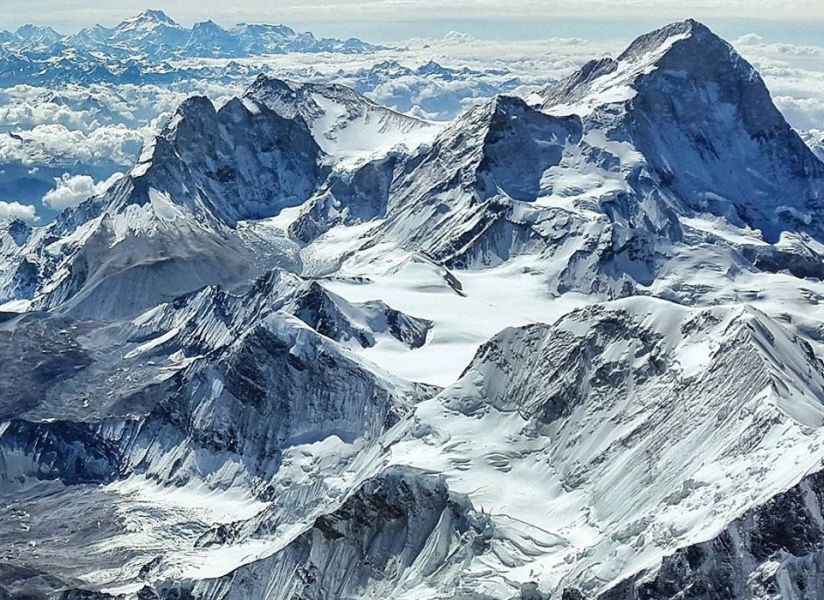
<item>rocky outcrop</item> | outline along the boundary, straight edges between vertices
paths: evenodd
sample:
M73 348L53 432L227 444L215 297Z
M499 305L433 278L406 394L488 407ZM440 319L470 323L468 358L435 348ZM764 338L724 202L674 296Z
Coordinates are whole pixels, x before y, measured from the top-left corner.
M255 598L323 600L360 597L393 597L418 586L436 585L444 589L457 589L460 585L458 572L477 555L485 552L485 541L492 533L492 525L484 515L476 513L466 500L452 494L438 477L406 469L393 468L365 483L334 512L315 519L311 526L283 549L269 557L249 564L222 578L192 582L158 584L157 589L160 598L245 599Z
M665 558L658 570L641 574L619 584L599 596L599 600L636 599L660 600L678 598L708 600L712 599L797 600L823 597L822 570L824 566L824 523L821 516L824 503L824 476L819 472L807 476L797 485L742 515L710 540L684 548Z

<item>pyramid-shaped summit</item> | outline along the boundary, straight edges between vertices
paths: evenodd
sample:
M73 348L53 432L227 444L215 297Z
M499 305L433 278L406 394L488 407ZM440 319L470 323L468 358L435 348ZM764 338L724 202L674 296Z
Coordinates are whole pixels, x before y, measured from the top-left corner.
M584 119L585 129L602 130L614 141L628 141L643 155L647 167L663 193L684 210L713 213L738 226L760 229L767 240L777 241L782 231L800 230L824 239L824 229L811 215L822 207L819 197L824 181L824 167L782 116L760 75L732 46L695 19L674 23L637 38L617 59L602 59L585 64L581 70L544 91L543 109L554 114L580 114Z

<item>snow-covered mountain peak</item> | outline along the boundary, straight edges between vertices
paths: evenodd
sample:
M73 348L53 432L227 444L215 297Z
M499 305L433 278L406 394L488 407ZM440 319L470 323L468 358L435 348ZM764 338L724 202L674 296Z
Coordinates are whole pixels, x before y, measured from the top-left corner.
M501 191L513 200L534 201L540 193L542 175L550 167L559 163L566 144L579 142L581 134L581 122L577 116L555 117L535 110L518 97L499 95L487 104L470 111L443 138L451 139L453 143L463 144L469 138L468 148L476 147L480 161L477 166L480 185L477 192L484 198Z
M683 70L687 78L703 78L702 71L709 77L723 69L738 69L741 76L748 80L754 72L751 66L739 56L731 46L701 23L689 19L684 21L676 22L641 36L632 42L616 59L604 58L589 61L580 70L558 83L547 88L544 93L545 100L542 106L555 112L574 112L578 114L588 114L600 106L626 102L632 99L646 76L654 77L657 71Z
M64 37L52 28L47 26L41 26L30 24L26 24L16 29L16 35L27 43L39 46L49 46L58 42Z
M327 111L323 100L335 103L347 113L343 116L351 118L362 116L369 111L379 111L393 114L409 126L429 124L427 121L399 113L378 104L352 88L341 84L320 84L287 80L260 74L244 95L265 105L285 118L292 118L296 115L301 115L310 123Z
M519 98L502 96L472 108L448 126L429 144L383 174L387 179L383 185L385 206L377 214L387 217L373 232L413 251L421 251L431 258L452 266L500 264L516 253L546 250L543 233L530 227L543 220L536 200L551 194L551 183L544 177L550 170L560 165L567 151L572 152L581 140L581 120L576 116L556 117L532 108ZM557 211L550 211L543 225L557 217Z
M335 159L336 165L344 169L352 169L369 161L381 158L392 150L412 151L426 143L430 143L441 129L442 125L409 116L379 105L351 88L337 84L316 84L291 81L260 75L243 96L248 99L261 104L288 120L300 116L308 124L317 142L324 151Z
M640 37L616 60L604 59L587 63L580 71L546 90L543 109L552 114L581 114L588 137L629 144L643 159L643 167L657 180L660 191L681 210L711 213L723 217L736 226L758 229L768 241L777 241L782 231L799 229L819 238L824 232L810 215L820 209L824 168L776 108L760 75L729 44L696 21L682 21Z
M521 97L506 95L498 95L491 100L486 106L486 111L491 119L498 119L515 118L532 110Z
M650 56L659 56L677 43L686 40L691 40L698 44L714 43L715 40L723 41L703 24L693 19L687 19L682 21L674 22L651 32L641 35L632 42L625 51L620 54L617 61L638 61Z
M283 39L287 39L296 35L296 31L287 25L279 24L245 23L240 23L230 30L243 35L258 35L263 34L277 37Z
M803 140L819 160L824 161L824 130L814 129L800 132L799 133Z
M10 221L7 229L12 235L17 236L28 236L32 231L32 226L18 218L17 218Z
M666 78L671 84L676 83L672 77L681 70L685 86L713 85L718 88L716 96L709 96L706 101L716 100L745 107L752 113L750 125L755 126L759 120L768 119L760 125L766 131L778 125L786 125L784 119L773 105L766 87L755 69L727 42L715 34L707 27L694 21L683 21L639 37L617 59L618 63L632 63L643 66L642 70L636 66L634 74L636 89L649 85L658 85L658 78Z
M548 123L562 123L568 125L580 122L579 116L575 115L559 117L539 111L529 105L521 97L506 95L497 95L490 102L480 105L476 110L470 109L461 120L461 125L469 129L477 129L490 134L505 128L520 128L522 119L529 123L539 122Z
M228 34L229 32L213 20L209 19L210 20L200 21L193 24L191 34L193 39L196 39L201 36L210 36Z
M13 243L18 247L22 247L28 240L32 233L33 229L31 225L19 219L16 218L11 220L0 220L0 236L8 236Z
M472 174L497 174L495 182L489 181L489 190L481 193L482 198L502 190L512 198L522 200L534 200L538 193L537 180L540 173L559 161L562 149L567 142L577 143L581 134L581 120L576 116L557 117L531 108L522 98L500 95L488 102L472 108L454 122L440 134L427 154L427 159L421 163L421 169L433 161L450 169L460 168L470 175L466 168L473 170ZM533 177L527 176L523 169L534 169Z
M209 124L216 118L217 112L212 102L207 96L196 95L187 98L180 104L172 118L164 127L159 135L167 139L176 140L198 132L202 133L209 129Z
M99 27L84 30L75 38L67 38L68 43L81 49L93 49L98 52L116 49L118 53L140 53L146 57L176 53L183 47L190 35L190 31L179 24L161 11L147 10L134 17L124 20L111 29Z
M137 184L137 189L153 190L173 205L184 206L196 214L234 226L238 220L276 215L281 208L302 203L315 191L325 177L325 170L321 167L322 153L302 118L284 118L268 108L237 98L231 100L217 110L207 97L193 96L184 101L154 141L146 146L128 177ZM146 193L141 193L142 202L146 201Z
M133 169L101 197L88 202L88 216L58 218L51 233L67 236L56 244L58 254L45 256L51 278L44 285L38 302L44 306L67 304L80 315L129 314L207 285L235 283L280 263L295 268L289 240L248 238L236 230L240 221L276 216L284 208L304 204L329 176L323 153L302 118L284 119L267 108L235 98L217 110L207 98L198 95L184 101L164 129L145 147Z
M211 101L206 96L191 96L183 101L178 107L172 117L155 137L144 146L134 166L128 174L133 178L140 178L145 177L152 167L158 168L165 160L168 164L178 160L177 152L170 146L180 142L184 149L194 150L198 142L193 138L202 136L213 130L217 112Z
M266 75L261 73L245 92L245 96L268 107L285 118L293 118L300 114L300 109L307 110L299 105L303 100L298 92L303 89L305 84Z
M136 16L126 19L117 26L118 29L123 30L138 28L148 29L153 28L159 25L163 25L175 27L181 27L178 23L161 10L151 9L147 9Z
M210 31L216 31L218 30L227 31L212 19L207 19L207 20L195 22L193 25L193 29L202 29Z

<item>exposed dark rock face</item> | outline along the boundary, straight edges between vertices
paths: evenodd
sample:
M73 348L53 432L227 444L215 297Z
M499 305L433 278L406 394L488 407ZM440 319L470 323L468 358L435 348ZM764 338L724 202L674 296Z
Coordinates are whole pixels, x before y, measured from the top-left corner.
M241 568L219 580L206 580L175 585L171 583L157 585L157 592L164 600L185 597L219 599L257 599L263 594L272 599L332 600L338 598L371 597L383 593L390 597L403 588L404 582L425 576L440 581L445 588L458 584L449 567L465 564L476 554L484 551L485 541L492 533L491 525L483 515L478 515L464 499L450 494L444 483L436 477L401 468L393 468L365 483L334 512L317 518L311 527L282 550L268 558Z
M579 72L546 90L544 107L548 109L579 103L603 90L603 81L612 78L614 87L623 84L632 87L626 98L597 107L584 120L584 131L608 124L614 141L631 142L645 158L646 166L664 193L691 210L714 213L742 226L758 227L770 241L777 241L781 231L805 231L820 239L822 228L809 217L821 208L821 188L824 181L824 167L775 107L765 84L754 68L727 43L700 23L686 19L637 38L615 61L606 60L589 62ZM624 65L625 75L614 74L618 65Z
M148 162L144 173L138 172L120 186L112 199L112 206L115 210L129 203L145 203L150 201L150 189L165 193L177 204L187 206L208 218L216 217L233 227L238 220L260 218L276 214L282 208L300 204L310 197L325 178L326 170L320 164L322 152L315 142L305 122L299 118L286 119L265 107L235 99L216 110L208 99L202 96L189 98L180 107L171 123L157 139L150 155L143 157Z
M375 335L381 333L387 333L410 348L419 348L425 343L427 334L432 325L430 321L413 317L391 308L382 301L375 301L359 304L353 304L330 292L314 281L303 291L297 295L288 310L319 333L340 342L352 341L364 348L372 347L376 344ZM361 323L356 322L354 318L361 318Z
M746 513L709 541L678 550L675 554L666 558L657 573L644 573L620 583L607 592L598 596L598 600L715 600L764 599L796 600L820 598L824 595L824 525L821 511L824 504L824 474L820 472L806 477L800 484Z
M391 154L385 158L370 162L354 172L334 176L325 190L309 202L300 215L289 227L290 233L297 239L304 243L309 243L316 239L336 225L352 225L365 222L385 216L389 199L396 166L402 158L396 154Z

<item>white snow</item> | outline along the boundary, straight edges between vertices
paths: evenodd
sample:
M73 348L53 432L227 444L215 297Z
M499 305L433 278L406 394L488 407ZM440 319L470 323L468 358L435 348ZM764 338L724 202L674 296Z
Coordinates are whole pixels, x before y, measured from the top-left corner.
M322 115L311 124L316 139L324 151L335 157L337 165L343 169L352 169L359 165L382 156L394 149L410 152L425 144L430 143L443 128L444 124L423 121L416 123L406 117L383 108L367 106L362 116L352 118L346 106L330 99L316 92L311 97L322 110Z
M344 280L322 282L324 286L354 303L380 299L396 309L411 315L433 321L434 325L423 348L412 350L383 338L373 347L361 351L362 355L388 371L406 379L444 386L453 383L471 360L479 346L504 328L538 322L551 323L570 310L584 304L586 299L572 294L561 298L551 298L539 273L530 273L530 268L538 262L532 257L522 257L495 268L456 273L463 287L462 294L456 293L446 282L435 266L428 262L413 260L404 261L398 269L386 275L370 275L370 283L355 283Z
M128 501L149 506L161 507L167 510L185 514L190 518L212 524L228 523L251 518L267 507L268 503L262 502L249 495L245 490L239 488L224 490L216 490L197 482L191 482L187 485L178 487L162 486L143 477L135 475L104 487L104 491L116 493L126 497Z
M184 217L181 209L177 207L168 194L159 191L153 188L149 188L149 196L152 208L156 216L164 220L171 221Z

